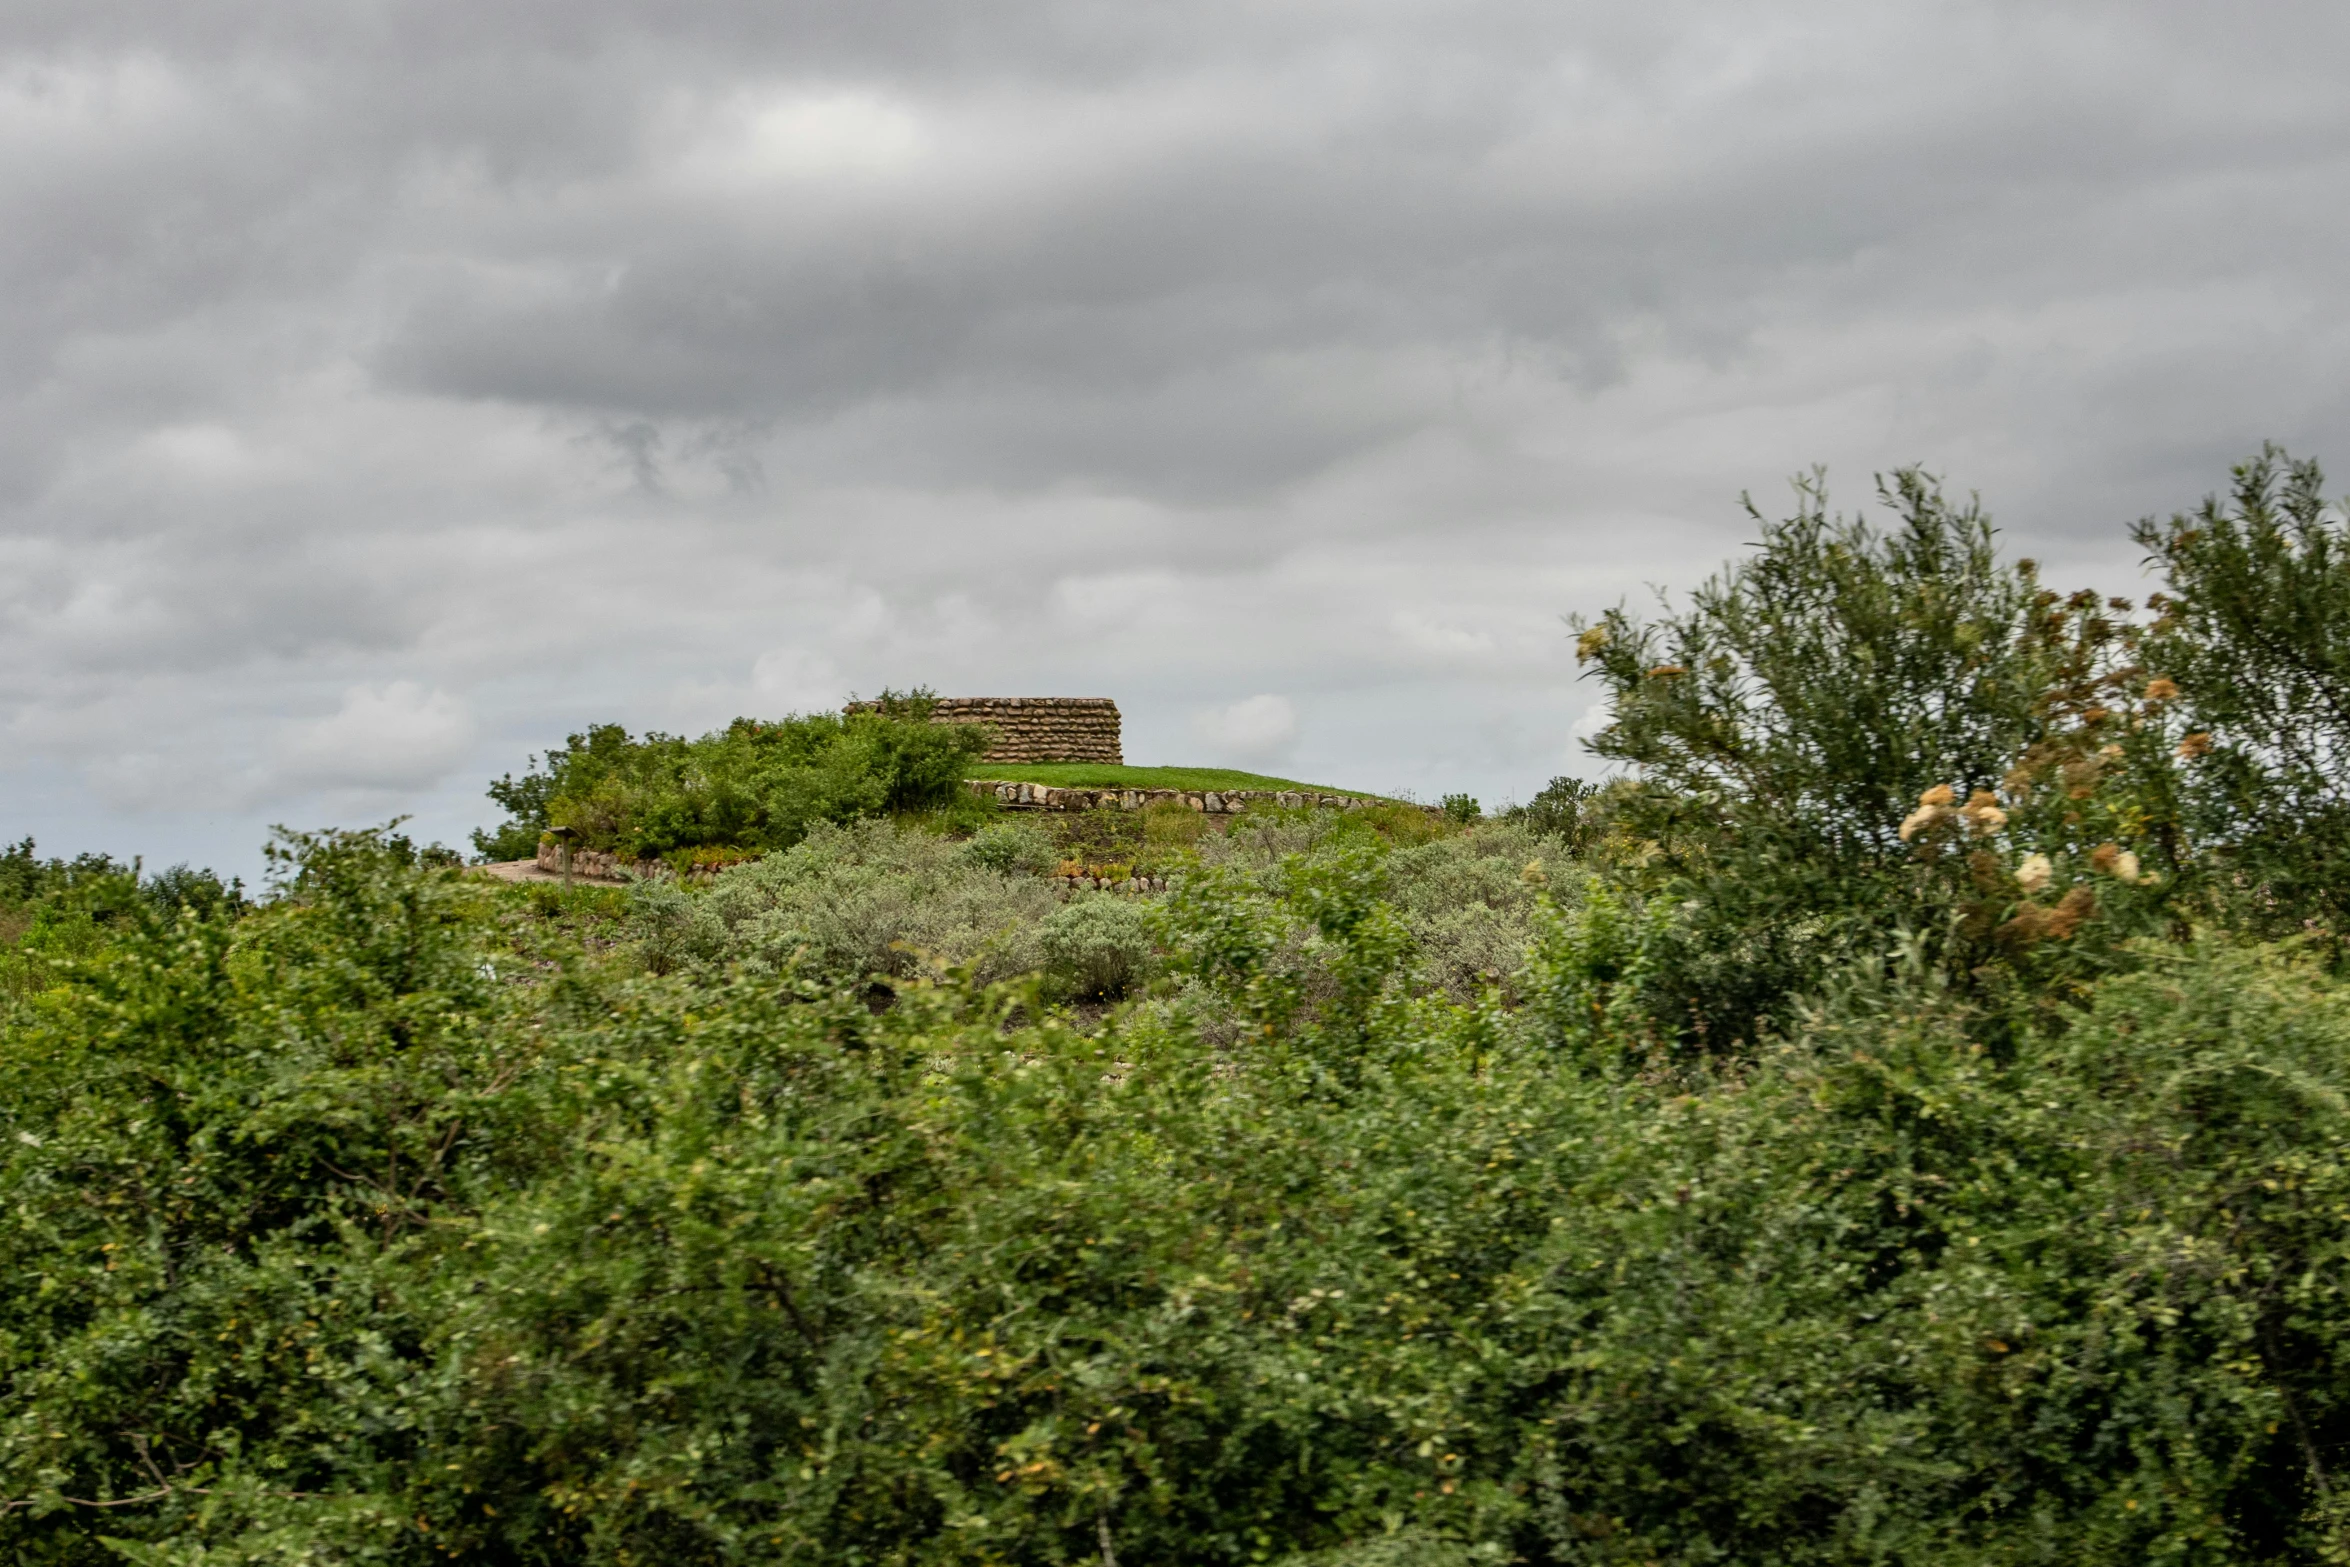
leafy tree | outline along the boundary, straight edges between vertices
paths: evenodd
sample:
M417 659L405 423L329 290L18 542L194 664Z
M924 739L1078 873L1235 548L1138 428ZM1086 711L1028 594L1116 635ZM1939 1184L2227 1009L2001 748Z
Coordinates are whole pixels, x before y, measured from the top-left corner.
M2350 522L2324 499L2321 468L2272 446L2234 469L2231 492L2161 523L2147 518L2133 532L2168 582L2146 658L2179 688L2193 727L2182 748L2191 765L2197 824L2250 886L2238 909L2269 929L2291 929L2315 917L2339 934L2350 931Z
M1888 531L1831 514L1819 475L1799 480L1795 515L1773 522L1747 503L1762 532L1754 552L1695 590L1687 610L1644 624L1620 608L1577 626L1579 651L1611 701L1610 722L1589 748L1688 800L1718 805L1747 833L1760 830L1840 863L1900 855L1897 827L1925 788L1947 784L1962 794L1995 786L2014 758L2042 736L2053 659L2035 613L2040 590L2031 562L2002 562L1990 520L1977 504L1953 505L1927 474L1906 468L1879 485L1879 499L1898 519Z
M1658 1013L1682 1039L1753 1039L1837 964L1881 949L1891 926L1912 925L1942 942L1952 972L1969 975L1989 956L2072 935L2095 898L2041 919L2034 876L2012 874L2034 852L2084 860L2101 844L2079 802L2103 788L2108 808L2138 838L2170 827L2160 694L2146 695L2127 605L2043 590L2030 560L2004 561L1979 503L1956 504L1921 470L1903 469L1878 486L1891 526L1831 514L1819 476L1798 480L1794 515L1765 521L1755 551L1694 591L1686 609L1643 623L1621 607L1577 626L1579 653L1610 699L1610 722L1589 748L1637 770L1638 784L1612 802L1639 869L1630 884L1691 912L1663 934L1649 969ZM2110 864L2137 849L2114 840Z

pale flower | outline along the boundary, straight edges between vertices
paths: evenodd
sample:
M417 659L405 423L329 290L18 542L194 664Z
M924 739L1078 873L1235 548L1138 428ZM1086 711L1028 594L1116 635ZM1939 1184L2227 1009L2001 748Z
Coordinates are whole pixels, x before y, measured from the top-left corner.
M1918 834L1939 823L1954 813L1951 808L1955 797L1954 791L1947 785L1936 785L1921 793L1919 807L1903 820L1897 834L1903 843L1910 841Z
M1978 836L1988 835L2002 829L2008 821L2008 814L1997 805L1995 795L1985 790L1977 790L1971 795L1967 804L1959 812L1968 820L1971 830Z
M2053 866L2048 856L2042 853L2035 853L2024 859L2015 870L2015 879L2026 893L2036 893L2048 884L2053 874Z
M2119 880L2125 883L2134 884L2141 880L2141 865L2138 857L2133 851L2124 851L2116 859L2112 873Z

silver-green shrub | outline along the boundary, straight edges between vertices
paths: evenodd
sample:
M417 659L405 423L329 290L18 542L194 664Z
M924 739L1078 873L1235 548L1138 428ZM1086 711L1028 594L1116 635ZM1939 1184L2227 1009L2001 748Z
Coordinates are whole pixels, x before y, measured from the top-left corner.
M1147 980L1153 966L1154 948L1147 916L1137 902L1110 893L1078 898L1047 915L1036 932L1048 976L1065 993L1080 997L1114 999L1130 994Z
M1475 829L1384 853L1384 894L1411 941L1412 969L1419 983L1440 988L1455 999L1470 999L1490 977L1508 983L1523 967L1534 935L1538 895L1570 863L1565 843L1520 823L1492 822ZM1370 844L1374 836L1340 812L1272 816L1235 826L1229 834L1202 842L1200 863L1272 889L1285 862L1315 863L1352 845Z
M962 846L962 856L970 863L1004 874L1048 875L1061 857L1052 835L1033 821L1005 820L989 824Z
M954 842L882 819L821 826L788 851L725 872L702 894L651 883L636 891L637 930L651 968L741 968L752 973L795 971L837 983L875 975L909 976L929 962L971 966L982 981L1003 978L1041 966L1036 927L1057 906L1054 890L1042 880L989 867Z

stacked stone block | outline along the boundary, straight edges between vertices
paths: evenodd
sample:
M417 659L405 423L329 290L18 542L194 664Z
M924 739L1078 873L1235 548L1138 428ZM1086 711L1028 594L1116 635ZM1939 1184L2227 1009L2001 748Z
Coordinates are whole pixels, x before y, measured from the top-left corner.
M988 724L994 731L993 746L981 760L1006 765L1069 762L1123 765L1121 719L1114 700L1106 698L1031 698L940 698L930 713L934 722ZM856 703L849 710L871 710L876 703Z
M1206 814L1239 814L1258 802L1289 808L1359 809L1380 803L1377 799L1309 791L1128 789L1045 785L1032 783L981 779L968 781L968 788L983 795L991 795L1004 807L1016 810L1077 811L1096 809L1138 810L1157 803L1177 803ZM1441 806L1421 806L1422 811L1441 815Z

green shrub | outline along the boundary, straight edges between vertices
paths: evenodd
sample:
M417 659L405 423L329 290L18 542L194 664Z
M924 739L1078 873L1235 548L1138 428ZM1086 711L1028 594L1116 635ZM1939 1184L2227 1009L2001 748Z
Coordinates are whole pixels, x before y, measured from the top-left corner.
M1063 993L1083 998L1119 999L1146 984L1153 967L1153 945L1149 920L1134 900L1110 894L1077 897L1046 916L1037 928L1037 946L1043 958L1045 974Z
M1573 883L1573 861L1564 842L1512 824L1490 823L1473 831L1394 851L1387 861L1387 896L1412 944L1412 966L1417 979L1464 1003L1473 1001L1486 985L1500 985L1513 1000L1518 996L1516 980L1535 939L1544 898L1552 887L1552 871Z
M972 863L999 874L1050 875L1062 855L1052 835L1034 822L1022 820L1001 820L982 829L963 846L964 857Z
M888 813L944 811L973 826L993 809L961 785L963 768L989 744L980 726L928 723L926 698L885 695L883 708L840 715L803 715L768 723L744 719L696 740L654 733L633 740L619 725L597 726L545 754L539 769L492 783L488 794L512 814L500 829L475 834L475 847L484 858L516 858L534 853L540 832L549 827L572 827L584 846L636 858L658 858L707 847L765 851L790 847L821 822L840 823Z
M1012 1006L1024 993L906 985L890 1009L807 985L643 979L575 953L549 969L513 961L500 893L346 834L291 842L272 901L240 921L139 919L0 1038L0 1552L25 1563L489 1560L563 1563L1252 1561L2322 1562L2341 1538L2329 1460L2349 1442L2350 991L2285 954L2205 942L2093 981L2070 1026L1991 1054L1923 951L1844 971L1794 1033L1725 1073L1648 1059L1608 1021L1600 949L1522 1012L1401 997L1376 853L1344 840L1278 881L1288 918L1323 948L1327 993L1302 1011L1285 999L1270 929L1231 865L1204 869L1167 913L1188 965L1247 998L1260 1025L1238 1055L1164 1007L1114 1015L1094 1034ZM1573 1014L1597 1049L1563 1051L1549 1020Z
M0 1024L11 1006L32 1000L80 961L104 951L120 932L154 920L169 924L187 911L200 918L232 918L245 908L242 886L180 864L143 880L137 864L124 865L104 855L82 854L71 860L38 858L33 840L28 837L0 852Z
M1526 804L1507 808L1503 819L1560 842L1579 855L1596 847L1605 830L1606 814L1605 790L1580 778L1555 777Z
M668 883L642 884L631 893L648 961L659 971L686 965L711 972L738 965L758 974L795 974L833 985L919 974L925 961L972 966L984 978L1007 977L1039 966L1036 926L1058 903L1052 887L1032 875L994 870L962 845L882 819L818 827L792 849L727 870L705 892L688 892Z

